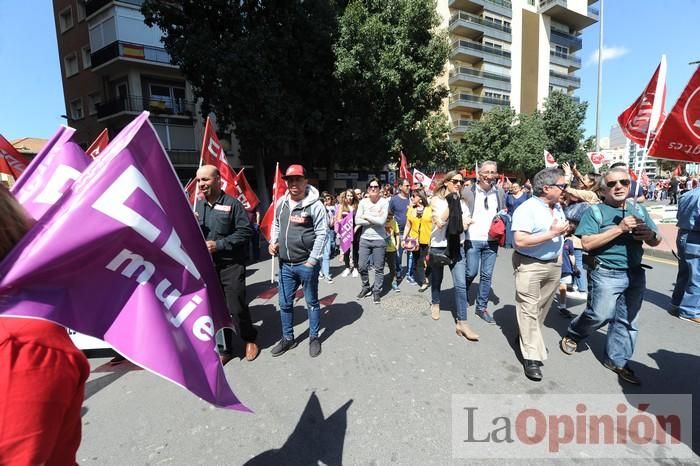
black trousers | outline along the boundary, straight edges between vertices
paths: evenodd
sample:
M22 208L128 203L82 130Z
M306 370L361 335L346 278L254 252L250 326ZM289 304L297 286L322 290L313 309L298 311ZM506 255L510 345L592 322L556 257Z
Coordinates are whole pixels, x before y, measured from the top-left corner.
M230 315L234 322L237 322L240 330L240 337L247 342L254 342L257 336L257 331L252 324L252 320L246 297L246 286L245 282L246 272L245 264L233 264L217 265L216 269L223 289L228 310ZM231 351L232 346L233 332L231 329L224 329L224 339L227 351Z

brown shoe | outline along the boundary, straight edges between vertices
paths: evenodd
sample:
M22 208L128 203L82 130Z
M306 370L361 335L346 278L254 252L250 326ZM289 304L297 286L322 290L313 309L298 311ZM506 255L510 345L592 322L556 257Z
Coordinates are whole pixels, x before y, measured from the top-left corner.
M479 341L479 335L475 332L471 328L466 321L457 321L456 330L457 335L462 336L466 338L471 341Z
M245 357L247 361L252 361L256 359L259 354L259 348L257 344L253 342L249 342L247 343L246 344L245 353Z
M440 316L440 305L438 304L432 304L431 307L431 316L433 320L439 320Z
M223 353L219 355L220 361L222 365L223 366L224 366L233 359L233 356L231 354L227 353Z

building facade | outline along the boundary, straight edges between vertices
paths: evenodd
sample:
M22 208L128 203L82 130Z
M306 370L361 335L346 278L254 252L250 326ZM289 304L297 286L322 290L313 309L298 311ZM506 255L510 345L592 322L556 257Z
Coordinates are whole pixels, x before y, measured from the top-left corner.
M589 6L598 0L438 0L438 9L443 19L443 26L448 30L451 44L451 53L444 79L451 92L443 110L449 115L453 137L459 138L473 121L480 119L482 114L498 106L511 106L518 112L529 113L541 108L550 91L559 90L577 100L573 92L580 87L580 79L576 74L583 64L577 53L582 49L581 31L598 21L598 10Z

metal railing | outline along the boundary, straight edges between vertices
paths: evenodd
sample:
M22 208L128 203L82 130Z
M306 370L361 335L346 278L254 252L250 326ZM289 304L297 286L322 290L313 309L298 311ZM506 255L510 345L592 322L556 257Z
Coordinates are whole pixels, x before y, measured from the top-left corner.
M115 58L119 57L142 60L149 62L172 65L171 58L164 48L132 43L121 41L114 41L106 46L91 53L91 65L93 69Z
M86 17L90 16L106 5L113 2L115 0L87 0L85 5L86 13ZM144 2L144 0L118 0L122 3L133 4L131 5L141 6Z
M511 28L503 25L498 24L480 17L466 12L460 11L452 16L450 19L450 25L459 20L472 23L481 25L499 30L507 33L511 33Z
M588 12L588 16L595 19L599 19L599 10L595 8L591 7L589 7L587 11Z
M571 48L582 49L582 39L573 35L569 34L553 29L551 29L551 37L553 42L560 43L562 45L566 45ZM559 39L559 42L555 39Z
M192 117L194 114L194 103L183 99L164 98L159 96L143 97L133 96L131 97L117 98L97 105L97 114L98 118L104 118L122 112L140 112L146 110L154 114L161 115L168 115Z
M498 98L481 96L477 96L470 94L452 94L450 98L450 102L464 101L471 102L489 104L503 106L509 106L510 102L509 98Z
M479 51L483 52L498 55L510 59L511 55L510 52L499 49L492 47L483 45L477 42L462 39L452 42L453 49L455 47L461 47Z
M577 86L580 86L581 81L580 77L550 71L549 73L551 77L552 77L567 81Z
M455 121L453 125L453 128L467 128L472 125L477 121L473 120L465 120L461 119L456 121Z
M464 75L479 77L507 82L510 82L510 76L496 74L494 73L480 71L465 67L458 67L453 75L463 74Z
M580 66L582 62L580 58L572 55L561 52L554 51L550 51L550 56L555 57L561 58L561 59L572 62Z

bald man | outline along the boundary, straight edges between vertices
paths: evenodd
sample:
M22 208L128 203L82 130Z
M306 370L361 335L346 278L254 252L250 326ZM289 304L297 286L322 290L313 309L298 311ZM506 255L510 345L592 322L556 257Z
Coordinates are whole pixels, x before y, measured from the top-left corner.
M196 179L200 196L196 202L195 211L206 240L206 245L213 259L225 296L228 309L232 318L238 321L241 338L246 342L245 357L248 361L254 360L260 352L256 343L257 331L253 326L250 311L246 300L245 265L247 258L248 247L253 231L243 206L240 201L224 193L221 188L221 178L218 169L211 165L204 165L198 169ZM232 339L233 333L231 329L224 329L224 337L226 348L220 352L221 361L224 365L232 359Z

